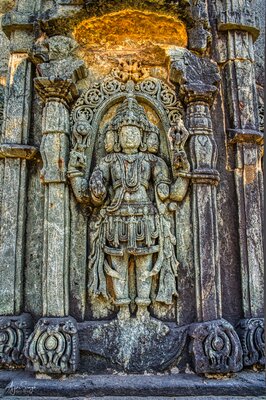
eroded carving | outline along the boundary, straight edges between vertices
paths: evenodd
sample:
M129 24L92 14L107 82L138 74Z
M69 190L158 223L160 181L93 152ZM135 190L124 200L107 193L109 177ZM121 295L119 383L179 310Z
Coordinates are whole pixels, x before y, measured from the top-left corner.
M54 373L73 373L77 368L79 360L78 337L77 332L76 321L70 317L64 318L44 318L40 319L35 327L34 331L29 338L26 347L25 354L28 360L27 366L30 369L37 372Z
M240 339L243 351L243 362L244 366L249 366L257 364L265 365L265 339L264 318L252 318L250 319L244 319L240 321L236 328L238 334Z
M192 324L189 329L189 334L191 338L190 349L192 355L194 367L196 373L217 373L236 372L242 369L242 353L239 339L231 324L221 318L220 320L209 321L204 323Z
M0 317L0 364L9 367L19 366L25 363L24 349L25 343L29 336L32 331L32 322L31 317L27 314L22 314L21 316L7 317Z

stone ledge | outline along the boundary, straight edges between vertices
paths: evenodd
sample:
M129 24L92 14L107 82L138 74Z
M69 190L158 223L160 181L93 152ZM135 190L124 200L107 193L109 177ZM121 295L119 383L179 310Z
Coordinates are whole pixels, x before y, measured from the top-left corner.
M59 397L88 396L122 396L144 396L159 397L174 396L178 398L200 397L209 398L206 396L229 396L230 399L236 396L249 396L253 397L262 396L266 394L264 379L264 373L258 373L249 371L245 371L235 375L231 378L227 378L218 380L205 378L191 374L161 375L87 375L88 376L74 375L66 379L35 379L26 372L14 376L14 372L10 372L10 383L6 386L8 372L4 372L5 378L4 377L5 387L4 396L28 398L34 396ZM0 373L0 385L1 383L1 371Z

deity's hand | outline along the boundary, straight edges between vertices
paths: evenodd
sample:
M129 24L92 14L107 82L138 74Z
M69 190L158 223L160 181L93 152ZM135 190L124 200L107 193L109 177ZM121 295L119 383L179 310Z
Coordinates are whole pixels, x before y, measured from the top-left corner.
M162 201L166 200L169 196L170 192L169 185L165 183L160 183L157 187L157 191L158 195Z
M106 189L103 183L103 179L102 172L98 169L94 171L90 179L89 186L92 193L96 198L101 199L105 197L106 193Z
M190 170L190 165L188 161L187 156L185 151L181 150L174 155L174 166L176 170L181 170L184 172L189 172Z
M78 169L85 169L86 167L86 156L82 153L73 149L70 153L70 157L68 167L68 172L70 173Z

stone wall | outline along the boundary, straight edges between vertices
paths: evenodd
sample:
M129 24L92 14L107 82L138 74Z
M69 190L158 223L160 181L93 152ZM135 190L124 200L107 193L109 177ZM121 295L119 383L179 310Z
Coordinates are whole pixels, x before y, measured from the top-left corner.
M261 164L263 140L262 134L263 34L259 35L258 24L262 25L262 2L257 1L254 15L249 0L207 1L170 3L166 1L93 2L80 0L46 0L33 2L17 0L15 7L11 1L0 2L1 29L0 40L3 50L0 63L1 97L4 121L0 138L0 270L3 277L0 283L0 329L4 340L0 344L0 360L5 367L26 365L32 371L53 374L81 372L101 372L107 369L131 372L157 372L177 367L184 371L188 364L197 373L220 373L237 372L245 366L264 364L263 343L262 173Z

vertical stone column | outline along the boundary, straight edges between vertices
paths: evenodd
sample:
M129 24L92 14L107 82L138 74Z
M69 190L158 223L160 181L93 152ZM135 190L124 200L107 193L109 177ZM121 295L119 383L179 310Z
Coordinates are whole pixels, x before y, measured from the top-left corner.
M239 322L237 330L242 343L244 365L249 366L256 363L265 363L264 352L264 334L263 319L264 293L262 225L263 217L263 181L261 165L262 150L261 146L263 141L262 134L259 129L259 121L258 106L255 79L253 42L259 34L251 3L247 0L230 1L219 16L218 30L225 32L223 38L227 43L227 52L221 54L224 93L227 131L228 147L235 155L232 163L234 168L238 207L239 227L239 240L241 264L242 298L244 319Z
M2 28L10 40L10 53L8 77L6 82L4 120L0 141L1 185L2 186L0 204L0 277L0 333L0 363L10 366L18 365L24 362L23 350L25 341L32 329L32 323L29 315L21 314L23 310L23 277L25 234L25 224L27 204L27 160L36 157L37 150L28 145L30 125L32 81L32 65L27 56L34 40L33 23L33 14L36 10L29 2L22 0L16 0L14 10L4 15L2 19Z
M70 231L69 222L70 218L69 201L69 189L67 183L66 171L68 162L69 148L69 105L77 95L76 87L71 80L56 79L56 81L41 77L35 79L35 87L45 104L43 111L41 154L43 161L43 166L41 179L45 187L44 239L43 268L42 280L43 284L43 315L48 318L40 319L28 341L26 351L26 355L29 361L27 366L35 371L51 373L67 373L74 372L77 366L78 360L77 332L75 319L68 317L69 309L69 238ZM43 353L53 354L50 361L44 362ZM59 361L54 361L59 357Z
M217 214L216 188L219 182L219 174L216 169L217 149L212 125L210 109L213 103L217 89L216 85L220 79L218 72L217 65L206 58L199 58L186 50L179 50L171 55L171 79L180 84L180 92L186 105L186 124L190 134L189 145L191 166L192 194L192 208L191 212L193 229L195 281L196 293L197 322L190 326L189 333L191 339L190 348L195 371L199 373L221 373L239 371L242 367L242 352L239 339L232 325L222 318L221 299L221 281L219 261L219 242Z
M219 182L219 174L216 169L217 155L217 148L214 138L210 110L217 88L211 85L188 84L183 86L184 98L187 105L187 126L190 132L190 140L189 144L192 172L192 215L194 250L194 258L196 295L197 317L199 322L191 325L190 330L192 355L194 362L194 367L197 373L239 371L242 367L242 354L238 337L232 326L226 321L222 319L221 294L221 282L219 258L219 241L217 217L217 211L216 188Z
M215 319L221 318L222 313L221 308L221 290L219 260L219 243L217 221L216 186L219 184L219 174L216 169L217 153L217 147L213 136L212 123L210 114L210 110L217 88L210 85L201 86L192 84L184 86L185 101L187 105L186 123L190 133L190 140L189 144L192 172L192 214L194 249L194 261L196 281L196 301L198 321L209 321Z

